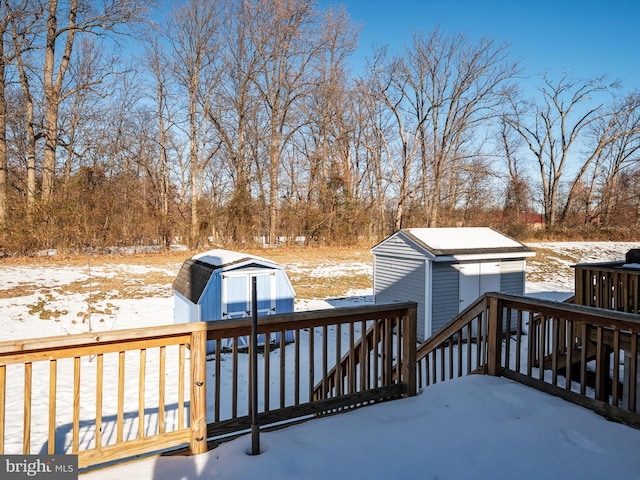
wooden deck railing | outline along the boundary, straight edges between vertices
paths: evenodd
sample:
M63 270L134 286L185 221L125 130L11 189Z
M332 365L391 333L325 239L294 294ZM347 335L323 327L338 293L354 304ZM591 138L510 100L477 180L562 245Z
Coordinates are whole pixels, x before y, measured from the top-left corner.
M640 332L640 316L577 305L492 293L486 294L449 323L441 332L427 340L418 348L417 359L418 387L476 372L504 376L591 409L611 419L640 428L640 405L638 387L640 380L638 347ZM529 319L540 319L534 323Z
M331 395L338 395L347 390L352 390L356 387L352 384L359 379L354 373L358 368L369 374L359 376L360 390L368 390L373 379L381 380L387 383L393 383L395 379L400 378L403 367L402 359L414 356L413 352L407 352L398 358L397 353L402 347L402 324L395 319L388 318L371 322L365 334L354 344L350 345L346 353L340 358L336 358L335 364L315 387L313 391L313 399L319 399ZM410 310L409 314L413 316L417 315L417 310ZM375 358L380 358L380 363L371 361ZM379 342L383 338L387 341Z
M77 453L81 468L147 453L187 446L193 454L207 451L208 440L250 429L249 368L248 353L241 349L239 338L251 333L250 319L196 323L0 343L0 454ZM416 306L412 302L296 313L260 318L258 331L269 339L280 338L280 343L265 342L260 355L259 399L260 423L264 425L332 412L392 398L415 395ZM354 351L369 327L383 323L387 328L377 329L370 354L360 354L358 362L349 363L339 384L329 380L329 372L344 355ZM295 342L284 345L285 331L293 331ZM215 341L215 354L206 355L207 341ZM317 383L326 387L314 393ZM230 343L233 347L225 351L222 346Z
M631 313L640 314L640 269L622 267L625 262L608 262L604 263L587 263L575 265L575 304Z
M487 362L487 320L487 311L486 298L482 297L469 306L438 333L423 342L419 347L416 355L417 361L417 383L419 388L448 379L465 375L483 370Z

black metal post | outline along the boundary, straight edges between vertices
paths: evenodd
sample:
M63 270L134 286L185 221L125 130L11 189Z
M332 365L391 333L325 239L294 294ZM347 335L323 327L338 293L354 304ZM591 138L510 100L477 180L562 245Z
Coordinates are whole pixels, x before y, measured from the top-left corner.
M259 423L258 416L258 383L257 379L258 367L258 353L257 348L258 344L257 325L258 310L257 291L257 279L254 275L252 278L252 304L251 308L252 314L252 323L250 343L251 359L250 378L251 386L251 432L252 442L251 455L256 455L260 454Z

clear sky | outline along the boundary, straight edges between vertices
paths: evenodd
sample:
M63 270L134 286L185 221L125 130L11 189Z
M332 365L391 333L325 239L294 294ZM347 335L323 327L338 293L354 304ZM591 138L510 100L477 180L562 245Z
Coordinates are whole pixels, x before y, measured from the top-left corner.
M321 8L335 3L345 5L353 21L361 24L360 44L353 66L362 65L365 56L370 56L374 45L389 45L392 51L401 51L404 45L410 44L413 33L421 31L428 34L438 25L447 35L465 33L473 40L485 35L509 44L514 59L520 59L525 75L534 76L547 72L552 79L558 79L564 71L572 78L583 79L605 75L612 80L620 80L625 91L640 87L640 0L341 0L319 0Z

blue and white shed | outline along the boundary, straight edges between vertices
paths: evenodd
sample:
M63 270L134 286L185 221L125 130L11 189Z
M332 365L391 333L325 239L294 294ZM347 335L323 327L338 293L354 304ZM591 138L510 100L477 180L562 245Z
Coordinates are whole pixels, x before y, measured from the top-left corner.
M239 252L217 249L199 254L185 260L173 284L174 296L174 322L179 323L243 318L251 316L251 279L255 277L257 282L258 310L259 316L293 312L295 293L283 267L267 259Z
M436 333L461 311L486 292L499 292L523 296L525 289L526 258L535 255L535 251L509 237L487 227L470 227L466 228L412 228L399 230L372 248L374 259L374 302L413 301L418 304L418 340L423 340Z

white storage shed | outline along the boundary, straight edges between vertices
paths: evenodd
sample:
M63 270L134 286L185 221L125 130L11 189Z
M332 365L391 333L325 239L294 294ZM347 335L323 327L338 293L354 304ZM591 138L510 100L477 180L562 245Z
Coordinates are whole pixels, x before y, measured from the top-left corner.
M174 322L178 323L243 318L251 316L251 279L255 277L257 282L258 316L293 312L295 293L283 267L267 259L239 252L218 249L202 253L185 260L173 284L174 294ZM214 342L210 342L207 349L210 354L212 350ZM245 346L247 338L240 338L241 346ZM289 336L292 332L287 332L287 342L292 340Z
M421 341L436 333L461 311L486 292L499 292L523 296L525 289L526 258L535 255L535 251L515 240L487 227L471 227L466 228L412 228L399 230L372 248L374 259L374 301L382 303L397 301L415 301L418 305L418 340Z

